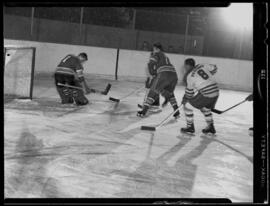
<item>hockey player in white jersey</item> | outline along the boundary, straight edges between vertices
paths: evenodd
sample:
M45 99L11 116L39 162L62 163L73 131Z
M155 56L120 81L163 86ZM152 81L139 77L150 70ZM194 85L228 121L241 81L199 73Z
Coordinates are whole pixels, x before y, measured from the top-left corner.
M184 66L186 73L184 80L186 84L185 94L184 95L182 101L186 118L187 126L186 128L181 128L181 132L186 133L194 133L195 131L193 116L194 116L193 111L193 107L198 109L202 112L205 117L207 127L201 131L206 134L208 133L215 134L216 132L212 115L211 110L215 107L219 94L219 89L216 81L213 76L217 71L216 65L206 64L200 64L196 65L194 59L190 58L185 60Z

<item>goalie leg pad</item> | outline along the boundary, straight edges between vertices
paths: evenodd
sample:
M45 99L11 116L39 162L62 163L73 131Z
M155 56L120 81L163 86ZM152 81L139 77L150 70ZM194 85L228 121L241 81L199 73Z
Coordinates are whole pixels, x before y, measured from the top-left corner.
M74 99L76 104L79 105L85 105L89 103L88 99L85 97L82 90L78 90L74 89L72 92L73 96Z
M72 96L72 95L69 90L64 87L57 87L57 90L61 99L61 103L63 104L67 104L72 103L74 102Z
M58 83L65 84L66 82L66 78L65 74L57 73L56 71L54 78L55 76L55 83L57 91L61 99L62 104L74 103L72 102L74 102L72 96L71 90L68 88L63 86L59 86Z

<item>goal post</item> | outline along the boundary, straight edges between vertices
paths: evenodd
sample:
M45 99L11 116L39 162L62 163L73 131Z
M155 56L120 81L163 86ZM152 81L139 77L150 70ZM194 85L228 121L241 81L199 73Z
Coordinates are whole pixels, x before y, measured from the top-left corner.
M36 48L34 47L7 46L6 46L4 48L4 98L13 98L32 99L33 95L34 67L35 69L35 58Z

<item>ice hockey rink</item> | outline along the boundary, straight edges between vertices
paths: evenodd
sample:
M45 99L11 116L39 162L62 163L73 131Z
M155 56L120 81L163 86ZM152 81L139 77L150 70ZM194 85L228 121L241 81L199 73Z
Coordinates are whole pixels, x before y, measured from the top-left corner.
M35 78L33 100L5 100L4 109L5 197L10 198L29 198L36 197L40 198L81 197L87 198L108 197L161 197L228 198L235 202L251 202L253 198L253 137L249 135L248 130L253 124L253 107L252 102L247 102L221 115L214 114L214 118L217 134L213 137L202 135L201 131L206 125L203 115L195 109L195 124L196 134L192 136L180 134L180 128L186 126L183 111L181 111L181 118L176 121L172 119L161 128L154 132L140 130L141 125L156 125L172 111L170 104L161 112L142 119L136 116L137 104L142 103L145 93L143 89L117 104L108 100L109 97L120 98L145 84L129 81L115 81L111 79L103 79L87 76L87 80L90 86L97 89L102 89L110 82L112 86L110 93L106 96L95 94L86 95L92 104L80 107L69 105L61 105L52 77L46 77ZM222 110L235 104L247 97L251 93L221 89L216 108ZM178 85L175 93L179 104L184 93L184 87Z

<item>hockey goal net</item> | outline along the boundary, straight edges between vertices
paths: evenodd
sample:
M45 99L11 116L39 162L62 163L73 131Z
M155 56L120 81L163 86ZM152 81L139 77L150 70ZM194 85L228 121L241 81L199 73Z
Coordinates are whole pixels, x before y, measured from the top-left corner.
M28 99L32 99L33 89L34 68L35 62L35 53L36 49L33 47L25 47L9 46L5 46L4 49L4 98L7 99L19 98Z

